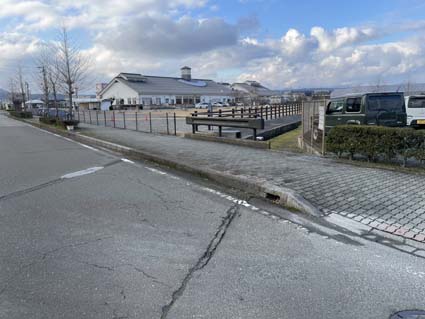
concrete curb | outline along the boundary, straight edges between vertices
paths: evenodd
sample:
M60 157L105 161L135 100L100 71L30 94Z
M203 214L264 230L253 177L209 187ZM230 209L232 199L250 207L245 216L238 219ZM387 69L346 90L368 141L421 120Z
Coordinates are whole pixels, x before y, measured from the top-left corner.
M265 182L256 181L244 176L238 176L206 168L194 167L178 161L165 158L140 149L136 149L91 137L82 134L60 130L40 123L39 124L28 121L24 122L44 130L76 140L93 146L97 146L121 153L133 159L139 159L151 161L166 166L205 178L231 188L237 189L254 196L260 195L261 197L271 199L283 206L294 208L302 212L315 216L322 216L323 214L300 195L291 189L281 187Z
M254 148L259 149L270 149L270 142L264 141L257 141L242 139L232 139L230 138L213 136L209 135L205 135L201 133L196 134L188 133L184 133L184 137L187 138L204 141L222 143L235 145Z

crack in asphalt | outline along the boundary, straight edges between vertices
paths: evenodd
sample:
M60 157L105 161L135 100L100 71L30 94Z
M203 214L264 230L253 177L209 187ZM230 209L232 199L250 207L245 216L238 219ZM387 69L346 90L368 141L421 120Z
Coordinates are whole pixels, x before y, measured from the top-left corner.
M73 248L86 245L106 239L112 238L114 236L105 236L107 237L96 238L96 239L78 243L65 245L48 251L44 253L40 254L40 257L30 263L21 266L20 269L7 279L5 284L3 288L1 289L0 290L0 296L5 293L5 292L9 287L10 284L12 280L20 274L26 269L31 267L36 264L46 259L48 256L53 254L61 250L69 248Z
M169 200L171 199L166 196L169 194L165 194L162 190L151 185L143 182L140 178L137 177L131 180L133 181L148 188L153 191L155 196L158 197L160 203L164 206L166 210L171 211L177 209L175 208L183 209L187 209L182 205L184 201L176 200ZM172 207L171 207L167 204L169 203L173 205Z
M110 271L114 271L118 269L118 268L127 267L133 268L136 272L140 273L147 278L152 280L152 282L162 285L169 288L173 288L171 286L161 281L156 277L148 273L139 267L132 264L123 264L115 266L103 265L102 265L95 263L91 263L83 261L79 263L99 269Z
M179 288L173 292L170 302L162 307L161 319L166 319L170 310L177 300L181 297L185 290L194 273L206 267L214 255L218 247L222 241L225 236L227 231L235 217L239 214L239 205L235 204L227 210L225 218L224 216L221 223L202 256L198 259L196 263L189 271L183 280Z

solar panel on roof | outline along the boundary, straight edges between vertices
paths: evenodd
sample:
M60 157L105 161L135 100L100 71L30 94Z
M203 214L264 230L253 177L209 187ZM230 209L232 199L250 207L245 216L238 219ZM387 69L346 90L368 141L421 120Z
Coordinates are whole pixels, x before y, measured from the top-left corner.
M140 74L122 74L122 77L128 81L133 82L145 82L146 80L147 79Z

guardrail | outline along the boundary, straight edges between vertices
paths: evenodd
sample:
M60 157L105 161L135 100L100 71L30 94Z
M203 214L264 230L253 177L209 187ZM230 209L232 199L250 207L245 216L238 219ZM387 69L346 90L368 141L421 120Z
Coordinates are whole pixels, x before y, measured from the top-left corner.
M289 104L275 105L270 105L257 107L253 107L233 108L230 110L226 110L210 111L200 112L196 111L190 115L195 116L204 116L211 117L218 116L222 117L243 118L256 118L258 117L263 118L266 120L270 120L293 115L298 115L302 113L302 103L287 103Z

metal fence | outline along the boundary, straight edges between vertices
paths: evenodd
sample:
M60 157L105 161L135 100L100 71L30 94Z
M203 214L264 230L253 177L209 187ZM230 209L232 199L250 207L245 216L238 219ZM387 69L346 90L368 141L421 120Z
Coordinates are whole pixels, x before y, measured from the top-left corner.
M115 111L78 110L74 116L82 123L107 127L126 129L150 133L158 133L172 135L177 135L178 128L180 123L183 119L176 116L176 113L165 113L164 115L152 114L151 112Z
M222 110L220 109L214 112L207 112L203 110L191 114L187 113L182 115L181 110L177 110L174 112L160 112L154 111L150 112L146 110L140 111L131 111L117 110L111 111L89 110L80 110L75 112L74 117L82 123L107 127L126 129L149 133L155 133L173 135L177 135L178 132L191 132L192 128L186 124L186 116L197 114L197 116L231 116L236 118L253 117L260 117L266 120L271 120L294 115L301 114L302 109L302 105L298 103L287 103L289 104L257 107L253 108L245 107L235 108Z
M325 139L325 111L327 103L326 99L321 101L309 101L303 102L302 121L302 135L304 148L312 152L320 153L320 154L324 155L326 150Z
M256 107L248 107L234 108L226 110L211 111L201 112L196 111L190 115L192 116L217 117L245 118L261 118L267 120L271 120L294 115L298 115L302 113L302 104L298 103L287 103L289 104L275 105L269 106L271 105Z

